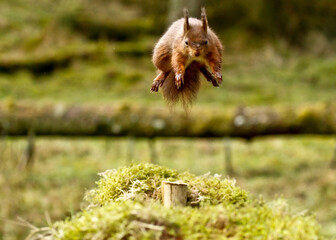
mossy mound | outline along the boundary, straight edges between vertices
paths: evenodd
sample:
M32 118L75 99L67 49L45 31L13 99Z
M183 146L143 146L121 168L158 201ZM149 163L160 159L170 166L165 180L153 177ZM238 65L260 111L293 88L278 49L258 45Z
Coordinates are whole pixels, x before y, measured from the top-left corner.
M148 164L141 164L128 167L120 168L117 170L108 170L100 174L101 178L97 183L98 187L88 192L85 197L92 205L101 206L112 201L130 199L139 199L137 198L161 200L161 181L180 181L188 184L188 205L192 206L202 204L216 205L221 203L226 204L235 204L239 205L244 204L247 200L247 193L234 185L234 180L226 179L222 180L219 175L211 176L208 174L198 177L186 172L182 173L159 166Z
M109 239L273 239L291 240L300 239L322 239L319 232L319 226L313 217L300 214L294 215L289 212L286 202L280 199L269 203L248 197L247 193L234 185L234 181L227 179L221 180L219 175L212 176L208 175L197 177L188 173L179 173L173 170L149 164L140 164L108 171L101 174L102 178L97 182L98 187L88 192L86 198L92 205L87 209L64 221L56 222L51 228L37 232L31 239L94 239L98 240ZM161 205L160 200L161 196L160 187L162 180L179 181L187 182L189 193L187 207L166 208ZM197 203L197 207L193 206Z

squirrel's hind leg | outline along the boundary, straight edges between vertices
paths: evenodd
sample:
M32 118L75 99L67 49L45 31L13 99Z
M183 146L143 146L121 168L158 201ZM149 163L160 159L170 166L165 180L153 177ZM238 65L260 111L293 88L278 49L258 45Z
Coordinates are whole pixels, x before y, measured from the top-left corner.
M158 75L153 81L151 88L151 92L158 92L159 86L160 88L163 84L167 76L169 75L170 71L166 72L160 71L160 73Z
M204 76L207 80L208 81L213 83L211 84L215 87L219 87L219 83L218 85L216 78L209 72L205 66L203 66L199 68L200 71Z

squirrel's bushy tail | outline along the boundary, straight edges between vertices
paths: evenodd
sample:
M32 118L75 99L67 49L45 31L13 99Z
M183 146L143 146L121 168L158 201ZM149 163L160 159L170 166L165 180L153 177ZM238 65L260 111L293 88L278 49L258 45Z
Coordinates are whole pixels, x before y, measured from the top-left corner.
M175 82L175 72L171 71L161 87L164 99L165 99L170 107L173 107L180 100L185 110L187 110L191 105L196 98L200 85L199 69L195 63L191 63L185 70L184 80L184 84L182 84L181 88L177 89Z

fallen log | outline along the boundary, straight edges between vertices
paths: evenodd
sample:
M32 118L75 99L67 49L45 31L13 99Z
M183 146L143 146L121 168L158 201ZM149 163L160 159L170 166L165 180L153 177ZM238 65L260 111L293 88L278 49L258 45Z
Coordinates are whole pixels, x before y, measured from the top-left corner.
M287 134L336 134L336 104L321 104L307 107L289 108L255 107L240 107L236 109L206 109L200 110L194 109L187 115L182 111L170 111L166 108L138 106L123 104L116 106L82 106L58 104L54 105L32 105L12 102L0 104L0 130L3 134L16 136L25 135L33 128L35 135L92 136L122 136L145 137L237 137L249 139L257 136Z
M74 60L81 59L86 59L92 57L98 56L103 52L95 44L89 44L84 46L78 47L74 49L68 49L66 48L53 51L48 53L34 54L29 54L15 55L5 54L0 57L0 72L11 73L20 70L26 70L38 75L49 73L54 71L55 69L68 67Z

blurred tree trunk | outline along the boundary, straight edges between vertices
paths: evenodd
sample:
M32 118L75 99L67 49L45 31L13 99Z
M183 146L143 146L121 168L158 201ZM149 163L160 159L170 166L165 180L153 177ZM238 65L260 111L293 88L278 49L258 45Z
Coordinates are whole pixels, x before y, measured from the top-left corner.
M282 33L285 23L282 22L283 18L282 18L281 14L284 14L278 9L284 9L284 4L282 1L274 0L263 0L262 3L261 10L260 15L259 13L261 19L258 21L262 24L261 28L273 37L277 37L276 36L280 31L280 35Z
M200 10L202 6L205 6L205 0L170 0L169 3L168 8L168 12L167 25L169 26L171 23L180 18L183 17L183 9L184 7L188 8L189 12L189 15L196 18L200 18Z

